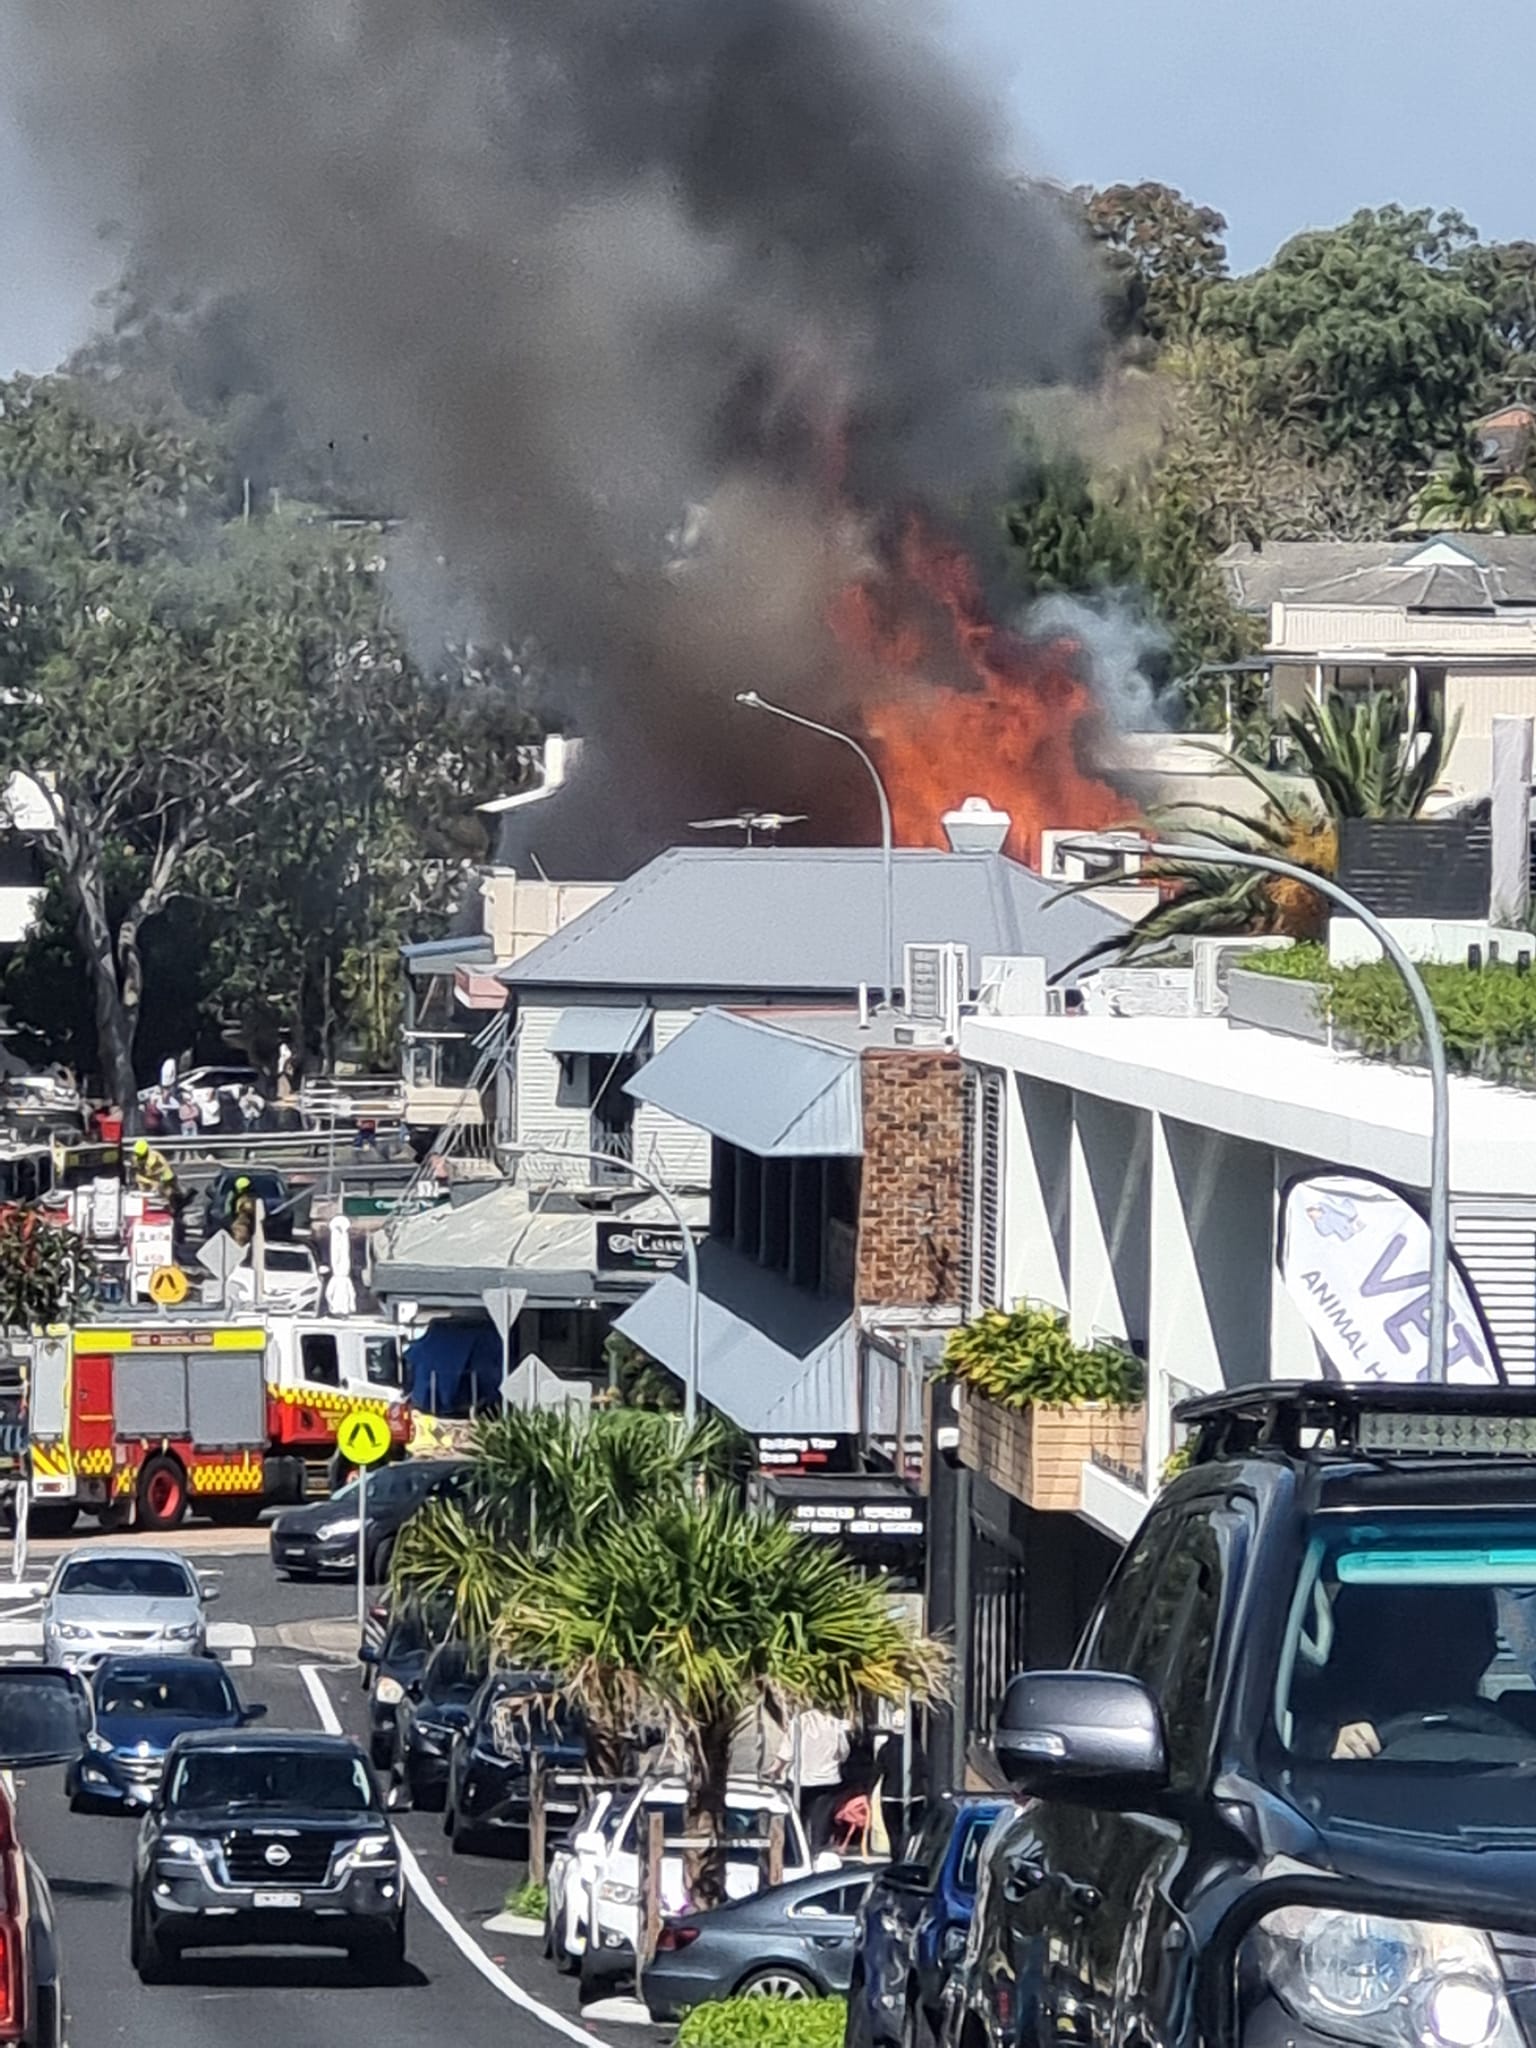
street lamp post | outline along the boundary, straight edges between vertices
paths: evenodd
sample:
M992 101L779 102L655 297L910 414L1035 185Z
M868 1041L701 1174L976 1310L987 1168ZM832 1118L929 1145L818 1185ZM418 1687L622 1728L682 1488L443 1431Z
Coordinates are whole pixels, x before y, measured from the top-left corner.
M700 1371L700 1291L697 1246L673 1194L662 1181L628 1160L616 1160L614 1154L582 1149L533 1143L508 1143L497 1148L516 1158L538 1157L622 1166L628 1174L663 1202L681 1238L689 1299L689 1319L684 1417L689 1428L696 1422Z
M858 757L873 782L878 801L881 829L883 904L883 948L885 971L885 1009L894 1010L898 983L896 956L893 842L892 812L884 783L871 756L853 737L837 728L809 718L762 697L756 690L735 693L735 702L742 706L765 712L844 745Z
M1247 869L1271 873L1302 882L1358 918L1380 945L1404 982L1418 1018L1429 1065L1432 1094L1430 1149L1430 1281L1428 1378L1439 1384L1446 1379L1449 1247L1449 1103L1447 1071L1442 1033L1427 988L1417 968L1383 922L1352 894L1330 878L1275 856L1225 848L1207 850L1198 844L1146 842L1142 850L1156 858L1193 865ZM1104 850L1095 840L1086 839L1070 842L1071 850L1090 853Z

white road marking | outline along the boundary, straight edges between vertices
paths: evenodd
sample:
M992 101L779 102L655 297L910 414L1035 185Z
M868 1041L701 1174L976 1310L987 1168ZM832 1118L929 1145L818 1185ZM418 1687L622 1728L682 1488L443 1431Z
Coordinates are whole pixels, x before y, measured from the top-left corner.
M567 2038L592 2048L596 2037L585 2028L539 2001L495 1964L432 1887L410 1847L400 1839L402 1869L411 1892L422 1909L434 1920L470 1964L504 1997ZM324 1684L323 1667L309 1663L300 1667L300 1675L325 1732L343 1734L340 1718Z

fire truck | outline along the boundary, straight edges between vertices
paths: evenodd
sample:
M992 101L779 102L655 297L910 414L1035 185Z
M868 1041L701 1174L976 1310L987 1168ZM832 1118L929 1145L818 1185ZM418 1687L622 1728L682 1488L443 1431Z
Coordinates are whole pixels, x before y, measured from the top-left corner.
M174 1530L192 1506L230 1523L254 1520L263 1507L325 1496L347 1471L336 1446L340 1416L358 1407L374 1408L390 1427L393 1456L404 1456L411 1434L411 1412L403 1396L399 1332L387 1321L367 1317L199 1315L193 1310L172 1319L147 1315L56 1330L31 1342L28 1436L34 1526L63 1534L84 1508L108 1525Z

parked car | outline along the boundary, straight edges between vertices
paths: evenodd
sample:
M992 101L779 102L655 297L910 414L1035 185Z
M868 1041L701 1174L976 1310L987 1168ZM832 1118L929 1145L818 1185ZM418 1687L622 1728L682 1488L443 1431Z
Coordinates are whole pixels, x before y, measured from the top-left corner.
M988 1832L1009 1801L994 1796L964 1795L937 1798L902 1858L886 1867L870 1888L861 1914L849 2001L862 2007L856 2019L850 2012L850 2031L862 2041L912 2048L934 2048L945 1976L962 1955L973 1908L979 1855Z
M581 1715L556 1697L557 1680L549 1673L498 1672L485 1679L472 1701L466 1725L453 1738L444 1803L444 1828L455 1854L487 1850L494 1840L519 1840L526 1835L530 1812L532 1762L536 1751L552 1770L582 1770L586 1763L586 1731Z
M228 1228L233 1218L237 1194L236 1181L248 1179L252 1195L263 1205L263 1235L269 1245L294 1239L297 1219L302 1211L306 1222L312 1190L306 1187L296 1192L283 1175L268 1168L237 1166L219 1170L208 1185L204 1200L204 1234L208 1238Z
M64 1555L55 1567L44 1596L42 1618L45 1662L85 1670L113 1654L184 1656L203 1654L208 1639L204 1603L217 1597L216 1589L200 1580L182 1556L170 1550L79 1548Z
M940 2041L943 2048L1017 2048L1014 2031L1021 2008L1028 2006L1019 1989L1030 1982L1039 1960L1032 1943L1020 1948L1014 1941L1013 1902L1007 1894L1011 1871L1029 1865L1034 1834L1034 1803L1026 1800L1007 1805L984 1839L978 1861L975 1903L963 1957L947 1972L941 1996ZM866 2004L849 2007L848 2048L867 2048L862 2031Z
M641 1978L645 2004L654 2022L674 2021L696 2004L739 1995L796 1999L845 1995L849 1989L859 1911L870 1885L871 1875L846 1869L833 1875L817 1874L761 1890L712 1910L668 1918L659 1931L657 1953Z
M420 1679L408 1685L396 1708L394 1752L391 1763L391 1779L411 1806L425 1811L441 1811L445 1803L453 1739L467 1727L473 1703L486 1675L483 1662L462 1643L452 1642L439 1647L429 1659Z
M308 1579L329 1576L355 1577L358 1559L360 1486L355 1479L324 1500L285 1510L273 1519L269 1534L269 1552L274 1569L280 1578ZM371 1472L367 1484L367 1526L363 1536L367 1576L372 1582L386 1578L395 1541L402 1526L426 1501L465 1484L470 1469L466 1460L406 1459Z
M373 1765L380 1770L388 1770L394 1751L398 1707L410 1685L419 1682L438 1639L430 1618L410 1612L391 1617L385 1628L382 1642L376 1650L366 1637L360 1647L369 1699L369 1749Z
M90 1681L95 1723L65 1780L73 1810L133 1810L148 1806L161 1779L167 1750L178 1735L200 1729L229 1730L250 1724L266 1715L264 1705L243 1706L224 1667L209 1657L106 1658L96 1668Z
M261 1274L260 1299L264 1305L298 1313L316 1312L322 1304L323 1282L314 1251L306 1242L276 1242L265 1245ZM230 1307L247 1307L257 1305L257 1275L253 1266L249 1262L235 1268L226 1279L226 1299Z
M676 1915L689 1910L682 1850L664 1846L683 1838L687 1792L681 1779L648 1780L627 1796L612 1835L597 1862L588 1910L589 1927L579 1966L583 1987L590 1989L634 1971L641 1879L641 1831L652 1808L662 1811L664 1835L660 1889L663 1914ZM841 1859L830 1851L813 1860L800 1817L784 1785L732 1780L727 1792L726 1828L727 1840L726 1892L729 1898L743 1898L761 1889L766 1855L758 1844L775 1814L785 1825L784 1882L841 1869Z
M624 1817L631 1784L607 1783L594 1789L580 1808L564 1841L557 1844L548 1856L546 1876L546 1953L563 1973L575 1973L585 1946L589 1898L614 1833Z
M14 1771L40 1772L47 1766L72 1763L91 1724L91 1707L85 1684L80 1675L56 1667L8 1666L0 1670L0 1773L0 1855L0 1949L9 1964L0 1975L0 2038L21 2048L63 2048L66 2026L59 1935L49 1881L22 1841L9 1774Z
M201 1946L295 1945L345 1948L357 1963L383 1978L399 1976L405 1957L405 1894L399 1848L362 1749L345 1738L312 1733L183 1734L170 1748L161 1785L140 1830L132 1885L130 1958L143 1982L163 1981L185 1950Z
M1022 1673L1007 1687L994 1734L999 1763L1038 1802L1006 1883L1012 1946L1025 1958L1012 2041L1156 2042L1160 2048L1324 2042L1515 2045L1524 2038L1536 1943L1536 1630L1536 1388L1520 1386L1318 1383L1240 1387L1185 1403L1176 1417L1195 1431L1189 1468L1160 1492L1118 1562L1070 1670Z

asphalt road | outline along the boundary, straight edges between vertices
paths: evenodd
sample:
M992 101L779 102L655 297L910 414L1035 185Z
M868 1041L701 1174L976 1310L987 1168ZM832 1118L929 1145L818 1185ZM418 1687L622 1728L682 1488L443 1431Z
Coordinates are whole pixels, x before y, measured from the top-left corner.
M440 1899L439 1913L459 1922L458 1942L413 1897L409 1917L409 1968L405 1981L383 1988L361 1980L342 1957L283 1950L193 1954L170 1986L143 1988L128 1963L128 1906L135 1824L132 1820L71 1815L62 1794L62 1771L27 1774L19 1789L23 1835L52 1883L60 1922L70 2048L150 2048L414 2048L425 2040L459 2048L557 2048L562 2039L601 2037L580 2025L571 1988L538 1958L538 1944L487 1935L480 1927L522 1872L508 1862L450 1857L435 1816L404 1815L401 1832L419 1860L421 1879ZM255 1638L253 1661L232 1673L244 1697L267 1702L270 1726L312 1729L320 1724L313 1688L320 1686L346 1725L360 1730L363 1702L343 1650L349 1639L347 1589L279 1584L262 1556L246 1552L224 1557L219 1619L248 1626ZM509 1977L526 1988L519 2002L487 1979ZM470 1944L496 1962L477 1969L464 1951Z

